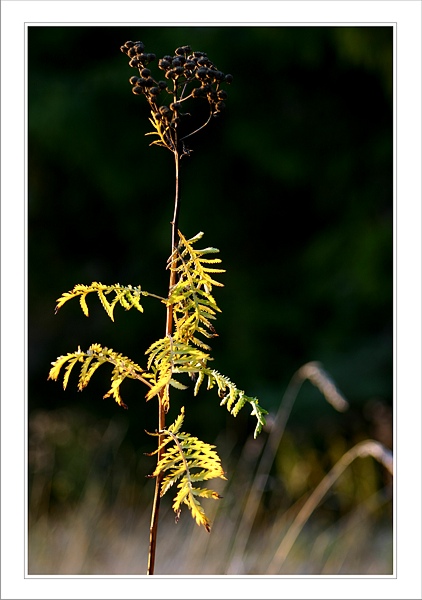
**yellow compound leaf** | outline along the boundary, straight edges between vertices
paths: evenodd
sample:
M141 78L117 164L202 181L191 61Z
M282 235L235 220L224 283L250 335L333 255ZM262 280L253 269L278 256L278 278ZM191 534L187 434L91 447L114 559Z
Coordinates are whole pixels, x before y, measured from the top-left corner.
M114 322L114 308L118 302L125 310L129 310L134 306L139 312L143 313L143 308L140 302L140 296L149 296L150 294L142 290L140 286L132 287L131 285L123 286L119 284L105 285L99 282L93 282L89 285L76 284L70 292L65 292L57 301L55 312L57 313L60 308L68 301L78 297L83 314L88 317L89 311L86 299L88 293L97 293L102 305L110 319ZM107 298L111 294L115 294L110 302ZM156 297L164 302L165 298Z
M187 433L180 432L184 417L184 408L182 408L181 413L171 426L160 433L163 439L161 449L166 448L153 474L154 477L161 473L163 477L161 487L162 496L177 482L177 492L173 502L173 508L178 519L183 504L187 505L197 524L204 526L206 530L210 531L211 524L198 498L220 499L219 493L209 489L196 487L198 482L216 478L226 479L222 468L220 459L213 446L201 441Z

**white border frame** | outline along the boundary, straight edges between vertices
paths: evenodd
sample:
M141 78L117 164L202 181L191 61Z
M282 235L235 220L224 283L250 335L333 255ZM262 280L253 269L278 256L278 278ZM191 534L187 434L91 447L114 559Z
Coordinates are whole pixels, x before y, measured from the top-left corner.
M2 0L1 56L2 60L2 290L15 289L13 296L2 296L2 596L8 598L162 598L164 589L171 591L169 598L213 598L217 597L268 598L421 598L420 576L421 554L420 544L421 470L420 432L421 418L420 352L421 194L421 5L418 0L334 2L302 1L236 1L195 2L196 23L185 21L183 17L192 13L192 2L89 1L52 2ZM27 576L24 558L25 526L22 519L25 489L21 469L26 463L25 405L26 391L22 368L26 363L26 219L24 199L26 195L25 143L26 125L21 115L26 114L24 81L25 77L24 37L25 23L76 25L107 25L132 26L137 24L130 20L136 6L145 19L141 25L262 25L331 25L396 24L395 115L395 250L395 371L396 409L395 447L398 451L396 460L396 498L399 508L397 520L398 542L398 559L394 577L338 576L185 577L97 577ZM205 586L186 586L185 579L207 579ZM166 14L166 22L156 22L157 14ZM176 580L172 584L162 579ZM243 22L236 21L239 13ZM216 21L208 21L210 14ZM307 21L299 21L306 14Z

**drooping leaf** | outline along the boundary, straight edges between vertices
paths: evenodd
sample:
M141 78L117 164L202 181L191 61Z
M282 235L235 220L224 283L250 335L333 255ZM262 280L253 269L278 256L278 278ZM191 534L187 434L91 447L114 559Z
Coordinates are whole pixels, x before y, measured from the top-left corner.
M197 497L217 499L221 497L217 492L204 488L198 488L194 484L214 478L226 479L221 465L221 461L213 446L201 441L187 433L179 433L184 417L184 406L180 414L171 426L159 434L165 439L160 448L167 447L162 455L152 476L163 474L160 493L162 497L176 482L178 490L173 502L173 508L178 520L182 504L187 505L191 512L192 516L198 524L204 526L206 530L210 532L211 524Z
M97 344L92 344L87 352L83 352L79 349L75 352L60 357L53 363L49 373L48 379L57 380L60 374L61 368L66 365L63 380L64 389L66 388L71 371L77 362L82 362L79 378L78 389L80 390L84 389L90 380L92 375L99 366L106 363L113 365L111 377L111 387L104 397L108 397L112 395L120 406L126 407L120 395L120 386L125 378L137 379L141 381L149 387L151 387L150 379L151 375L130 359L115 351Z
M143 312L143 308L140 302L140 296L149 296L149 293L141 289L141 286L134 287L130 286L123 286L119 284L107 285L97 282L93 282L89 285L76 284L73 289L63 294L57 301L55 312L57 313L60 308L68 301L74 298L79 297L81 308L85 316L89 316L89 312L86 300L87 294L95 292L100 299L101 303L110 319L114 322L114 308L118 302L126 311L134 307L140 312ZM105 297L112 293L116 294L111 302ZM164 298L159 299L164 300Z

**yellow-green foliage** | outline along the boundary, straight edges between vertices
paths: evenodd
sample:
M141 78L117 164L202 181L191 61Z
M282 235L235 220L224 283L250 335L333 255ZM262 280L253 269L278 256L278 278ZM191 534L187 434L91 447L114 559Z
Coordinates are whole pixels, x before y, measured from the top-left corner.
M209 339L217 335L212 322L220 311L211 292L213 287L224 285L213 278L215 273L224 273L222 269L211 266L220 263L220 259L208 256L218 253L217 249L210 247L195 250L194 245L203 237L202 232L190 239L186 239L179 231L179 245L169 258L168 267L176 273L176 282L166 299L142 290L138 287L115 285L108 286L95 282L88 286L78 285L57 300L56 312L68 300L78 297L83 313L88 316L86 300L87 293L96 292L108 316L113 320L115 307L118 303L127 310L133 307L143 313L140 296L150 296L160 299L166 306L172 307L174 333L156 341L146 350L147 364L145 370L123 355L98 344L91 345L87 352L77 351L60 357L54 362L49 374L50 379L57 380L62 367L66 366L62 385L66 388L72 368L81 362L78 389L82 390L89 382L93 374L100 365L106 363L112 364L111 387L104 397L113 396L118 404L126 408L120 394L120 387L125 378L138 379L149 388L146 394L147 401L157 395L167 413L170 406L169 387L185 390L188 386L178 379L187 374L196 379L194 395L198 394L202 382L207 379L207 389L217 387L221 402L234 417L246 403L257 420L255 438L265 423L265 410L260 407L257 398L247 396L227 377L208 367L211 347L197 336ZM187 504L197 522L209 529L209 523L197 497L218 497L215 492L193 488L192 482L223 476L219 458L212 447L186 434L178 433L183 420L184 410L182 414L171 427L157 434L165 436L160 448L174 441L174 447L166 452L157 465L155 476L162 471L169 471L164 478L161 493L165 493L173 483L182 476L174 502L173 508L178 515L182 503ZM193 476L190 469L198 466L203 470ZM111 294L115 294L111 301L106 298Z
M214 450L215 446L207 444L188 434L180 431L184 418L184 407L182 407L180 415L170 427L159 433L149 435L162 435L162 441L157 449L148 455L153 455L166 448L152 476L163 474L160 495L163 496L171 486L177 482L178 491L174 499L173 506L177 520L179 517L182 503L187 505L198 525L203 525L207 531L210 531L210 523L197 497L219 499L220 497L215 491L205 488L194 487L196 483L216 478L226 479L221 464L220 458Z
M111 389L103 396L106 398L112 395L120 406L127 408L126 404L122 400L119 391L120 385L125 378L138 379L147 385L151 386L147 379L151 377L151 374L145 371L138 365L125 356L98 344L92 344L86 352L82 352L80 348L75 352L67 354L58 358L54 363L49 373L49 379L57 380L59 376L61 368L67 363L63 380L63 388L66 389L68 381L71 371L77 362L82 363L79 377L78 390L83 390L88 384L93 374L100 365L108 363L113 365L111 380Z
M133 307L143 313L143 308L140 303L140 299L141 295L148 296L147 292L142 291L140 286L134 287L130 286L122 286L118 284L107 286L97 282L93 282L90 286L76 284L72 290L63 294L57 301L56 312L69 300L76 297L79 297L82 310L85 316L89 316L88 307L86 301L87 293L96 292L108 316L114 321L114 308L118 302L127 310ZM114 292L115 296L111 302L107 300L106 296Z
M169 258L168 265L178 274L178 281L171 291L168 301L173 307L177 335L180 340L191 342L208 350L210 348L194 336L197 332L208 338L214 337L216 333L215 329L210 321L216 319L216 313L220 311L211 293L213 285L218 286L224 285L212 278L211 273L224 273L223 269L209 267L210 264L216 264L222 261L218 258L203 258L207 255L218 253L217 249L210 247L199 250L193 248L193 244L202 238L203 233L201 232L191 239L187 241L179 231L180 243L176 253L176 264L173 266L173 255Z
M172 128L167 124L163 122L162 118L157 118L155 111L151 111L152 118L149 119L155 131L144 134L147 135L157 135L158 139L154 140L150 145L156 145L161 146L167 148L172 151L176 150L175 149L175 145L173 137L174 133Z

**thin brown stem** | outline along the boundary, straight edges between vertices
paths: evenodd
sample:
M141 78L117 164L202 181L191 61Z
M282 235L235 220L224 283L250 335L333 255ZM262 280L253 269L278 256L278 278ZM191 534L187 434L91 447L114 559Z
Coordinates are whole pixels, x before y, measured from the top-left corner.
M175 132L175 149L174 153L175 161L175 180L176 184L175 191L174 211L172 223L172 230L171 237L172 243L172 261L170 270L169 291L169 295L176 282L176 273L175 269L177 257L175 251L178 244L178 224L180 208L179 193L179 154L177 140L177 132ZM153 575L155 567L155 559L160 501L160 491L163 473L159 473L156 478L154 497L151 518L148 562L147 575ZM165 428L165 412L162 400L163 391L159 397L158 431L162 432ZM166 336L171 336L173 329L173 305L167 305L166 330ZM159 462L162 457L163 450L161 449L158 453L157 461ZM159 446L163 442L161 434L158 439Z

